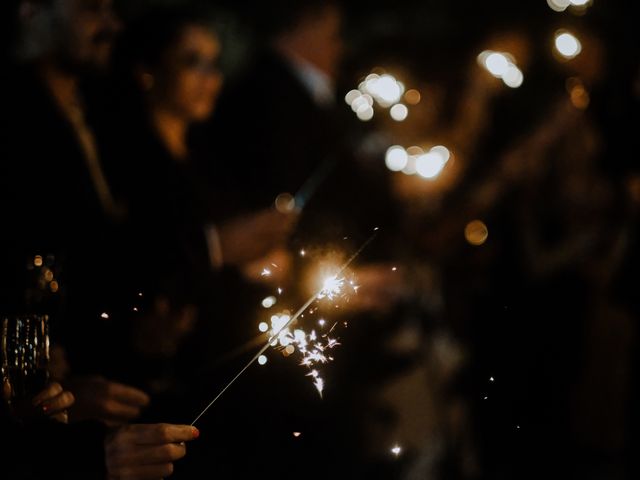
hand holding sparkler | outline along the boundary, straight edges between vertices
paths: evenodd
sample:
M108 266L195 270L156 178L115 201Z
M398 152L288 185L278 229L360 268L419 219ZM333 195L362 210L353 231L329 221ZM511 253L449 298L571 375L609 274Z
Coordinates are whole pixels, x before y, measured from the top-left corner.
M107 472L107 478L111 480L120 479L142 479L163 478L173 474L173 463L185 456L186 452L185 442L198 438L199 432L195 427L183 425L156 424L148 425L129 425L115 430L108 435L105 441L105 460Z
M375 228L373 233L351 257L338 268L333 274L326 277L323 282L322 288L315 293L292 315L283 320L281 316L277 327L273 328L268 340L264 345L197 416L190 425L195 425L198 421L233 384L256 362L261 358L264 358L263 354L272 346L277 346L282 338L290 335L290 327L317 301L325 298L332 299L341 295L345 280L342 275L355 259L375 238L378 228ZM327 334L325 344L316 342L317 338L313 331L309 334L301 330L293 330L293 341L285 346L296 342L304 356L302 365L310 368L317 362L324 363L326 356L323 352L327 349L331 349L337 344L337 340L329 338ZM317 371L312 369L308 375L314 377L314 384L321 395L325 384ZM309 348L309 340L315 343Z
M297 213L293 212L283 213L271 208L230 220L218 228L218 232L224 265L243 266L262 258L275 249L284 246L295 226L298 219Z
M393 308L402 297L405 287L402 275L394 265L378 263L366 265L357 268L353 273L357 277L359 288L358 295L353 297L346 306L349 310L365 312L369 311L383 313Z

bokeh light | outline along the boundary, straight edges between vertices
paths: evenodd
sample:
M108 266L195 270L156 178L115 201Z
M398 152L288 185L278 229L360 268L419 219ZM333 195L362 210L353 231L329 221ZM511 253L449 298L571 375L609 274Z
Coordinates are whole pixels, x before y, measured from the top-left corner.
M393 120L398 121L398 122L403 121L407 118L408 114L408 109L405 105L401 104L395 104L390 110L390 116L391 116Z
M483 245L486 241L488 237L488 229L484 222L480 220L475 220L470 222L466 225L464 233L466 239L468 243L472 245L477 246Z
M403 147L399 146L391 146L387 151L385 161L387 168L392 171L402 171L407 165L408 159L408 155L406 151Z
M579 55L582 49L582 46L579 40L572 34L564 30L556 32L554 43L556 51L563 57L567 59L571 59Z

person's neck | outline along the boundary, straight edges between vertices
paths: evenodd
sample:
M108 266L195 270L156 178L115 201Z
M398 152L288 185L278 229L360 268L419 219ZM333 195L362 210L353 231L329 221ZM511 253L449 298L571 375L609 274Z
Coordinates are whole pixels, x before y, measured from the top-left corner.
M53 62L45 60L38 65L38 71L41 78L52 95L58 106L67 112L69 108L80 108L80 102L78 89L79 81L78 76L60 67Z
M187 137L187 132L188 124L184 119L161 108L152 109L151 116L152 125L158 134L162 142L169 151L174 159L178 161L186 161L188 156Z

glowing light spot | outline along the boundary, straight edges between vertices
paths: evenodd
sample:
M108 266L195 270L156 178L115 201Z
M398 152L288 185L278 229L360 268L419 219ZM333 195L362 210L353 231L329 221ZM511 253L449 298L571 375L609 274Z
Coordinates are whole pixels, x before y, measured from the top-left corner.
M264 298L261 303L263 308L267 308L266 309L270 308L277 303L277 300L275 296L269 296L265 298Z
M288 355L292 355L295 351L295 347L291 344L289 344L285 349L286 354Z
M138 312L138 308L137 307L133 307L133 311L136 312Z
M269 327L267 323L265 322L261 322L258 327L259 331L265 333L263 332L267 332L269 329Z
M492 382L496 381L495 380L494 377L490 377L489 381Z
M320 326L325 326L326 322L324 319L320 319L319 318L318 323Z
M293 436L296 437L296 438L301 436L301 432L293 432Z
M287 193L281 193L276 197L275 202L275 206L278 211L282 213L287 213L291 212L295 210L295 199L291 194Z
M306 376L310 376L314 378L314 384L321 397L324 389L324 383L323 379L319 376L319 374L317 370L313 370Z
M388 169L392 171L401 171L407 166L408 160L408 155L406 151L403 147L395 145L389 148L386 153L385 162Z
M500 78L506 73L509 67L509 61L505 55L501 53L493 52L486 56L486 58L484 63L488 71L493 75Z
M510 65L505 73L503 77L503 81L508 87L513 88L519 88L522 84L524 80L524 77L521 71L518 67L514 65Z
M318 296L319 299L325 298L332 299L341 294L344 283L344 278L338 278L335 276L331 276L324 279L322 288Z
M475 246L479 246L485 243L488 237L488 228L482 221L478 220L474 220L466 225L465 230L465 237L468 243Z
M281 295L283 291L283 289L279 287L277 290L278 294Z
M362 93L358 90L354 89L350 91L345 95L345 102L349 105L351 106L356 99L360 97L361 97Z
M581 52L582 48L580 41L576 37L570 33L566 31L556 31L555 42L554 40L556 50L561 56L567 59L571 59L574 58Z
M58 282L54 280L49 284L49 289L50 287L51 292L55 293L59 290L59 286Z
M422 155L417 158L415 167L418 174L424 178L430 179L434 178L440 174L446 162L441 155L433 151L427 153Z
M259 366L260 365L264 365L266 364L268 360L266 356L264 355L260 355L258 359Z
M407 118L408 114L408 109L405 105L401 104L395 104L390 110L390 115L392 119L399 122L403 121Z
M392 267L392 271L395 271L393 272L397 271L397 267Z
M415 89L409 89L404 95L404 100L410 105L416 105L420 103L421 99L421 95L419 91Z
M570 6L571 2L570 0L547 0L549 7L553 10L557 12L561 12L565 10Z
M38 255L36 255L33 262L35 267L41 267L43 264L43 260L42 256Z
M301 251L300 249L300 253L299 251L301 257L304 257L306 254L306 252L303 248Z
M44 277L47 282L51 282L52 281L54 276L52 271L47 269L45 273Z
M590 97L589 93L584 86L583 82L578 78L573 77L568 79L566 83L566 87L569 94L572 105L577 108L583 110L589 106L590 102Z
M407 161L406 166L400 171L406 175L414 175L416 172L416 159L419 158L415 155L409 155L407 159Z
M372 107L368 105L364 106L366 107L359 108L357 112L356 113L358 118L362 121L369 121L373 118L374 114L374 111Z
M138 294L139 297L142 297L143 295L142 291L141 293L140 291Z
M104 312L100 315L101 317L101 318L105 319L109 319L109 315L105 312Z
M397 457L402 453L402 449L399 445L395 444L391 449L391 453L392 453Z
M261 273L261 276L270 276L272 272L271 271L270 269L264 268Z

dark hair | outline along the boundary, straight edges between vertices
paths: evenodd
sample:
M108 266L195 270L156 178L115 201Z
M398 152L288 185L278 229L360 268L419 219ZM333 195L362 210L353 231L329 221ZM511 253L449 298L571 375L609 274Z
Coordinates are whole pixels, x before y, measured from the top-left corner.
M204 27L213 31L215 27L215 18L211 8L198 4L190 4L186 6L180 5L153 9L137 17L128 25L117 49L116 58L118 70L124 69L130 72L138 65L143 65L154 68L160 65L164 56L169 48L176 42L186 27L196 25Z

